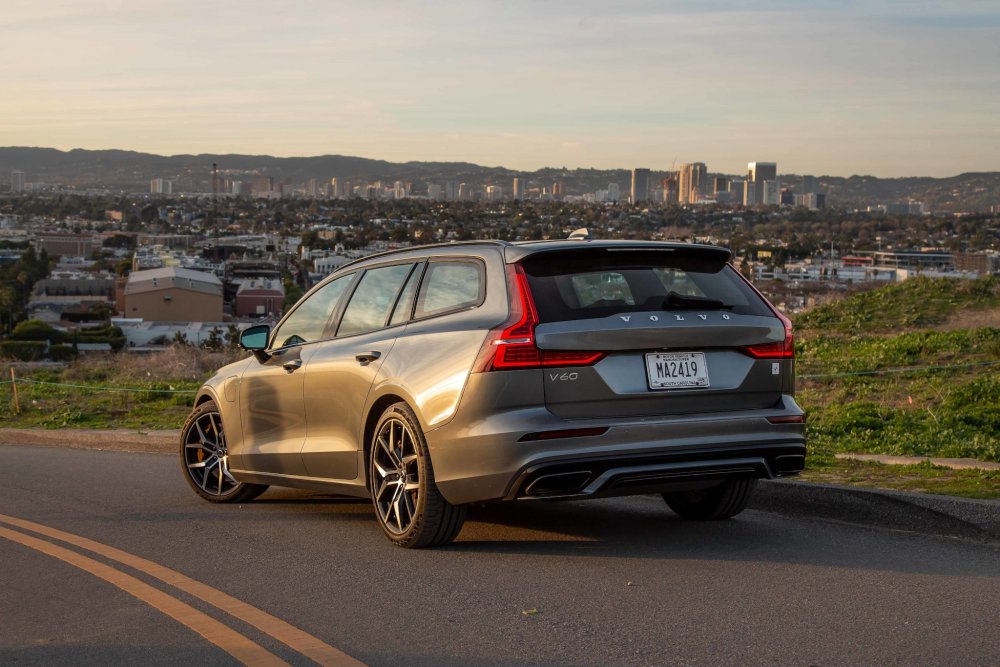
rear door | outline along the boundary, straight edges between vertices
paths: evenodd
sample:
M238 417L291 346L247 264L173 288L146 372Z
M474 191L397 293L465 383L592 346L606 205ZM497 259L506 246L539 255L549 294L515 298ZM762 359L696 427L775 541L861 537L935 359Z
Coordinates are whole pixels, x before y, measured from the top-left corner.
M592 367L544 369L545 400L549 411L566 418L594 418L662 415L755 409L775 406L780 400L786 378L790 378L792 361L784 352L785 325L725 260L722 251L696 247L687 248L641 249L577 249L531 255L523 263L540 321L534 332L540 350L602 351L607 355Z

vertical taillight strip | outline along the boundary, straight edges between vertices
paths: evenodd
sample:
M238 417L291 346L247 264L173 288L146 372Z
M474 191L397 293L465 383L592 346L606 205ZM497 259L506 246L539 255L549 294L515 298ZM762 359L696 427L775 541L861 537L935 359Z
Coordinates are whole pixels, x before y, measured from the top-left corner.
M606 356L605 352L581 351L542 351L536 345L534 331L539 319L527 276L522 265L513 264L506 267L506 280L508 288L510 315L502 324L488 333L473 368L473 372L481 372L563 366L582 366L593 365Z

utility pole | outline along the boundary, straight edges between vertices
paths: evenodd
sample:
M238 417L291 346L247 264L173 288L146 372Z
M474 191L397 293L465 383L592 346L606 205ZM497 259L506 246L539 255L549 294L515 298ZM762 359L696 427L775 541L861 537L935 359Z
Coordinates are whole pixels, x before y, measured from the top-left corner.
M211 221L212 228L214 229L216 225L217 209L218 182L217 169L217 163L213 162L212 167L212 198Z

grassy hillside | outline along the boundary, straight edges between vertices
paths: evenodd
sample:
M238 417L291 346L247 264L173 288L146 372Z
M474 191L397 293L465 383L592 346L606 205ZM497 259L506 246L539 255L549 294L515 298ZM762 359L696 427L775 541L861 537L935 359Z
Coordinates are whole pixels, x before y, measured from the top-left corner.
M813 334L845 333L850 334L898 332L903 329L941 325L965 315L986 313L1000 308L1000 277L993 276L972 280L920 277L887 286L874 291L859 293L842 300L819 307L798 316L795 323L798 328Z
M963 323L992 323L1000 319L1000 278L985 278L974 281L933 280L920 278L861 294L812 310L797 318L798 399L809 413L810 469L821 474L835 464L833 454L842 452L945 457L1000 461L1000 329L996 326L963 327ZM1000 476L988 473L972 473L983 492L969 495L1000 496Z
M14 414L9 383L0 389L0 427L32 428L159 429L178 429L191 408L196 388L219 367L237 358L236 353L210 353L182 345L154 355L119 354L112 357L85 357L66 366L38 366L17 371L21 414ZM9 372L4 367L3 381L9 381Z

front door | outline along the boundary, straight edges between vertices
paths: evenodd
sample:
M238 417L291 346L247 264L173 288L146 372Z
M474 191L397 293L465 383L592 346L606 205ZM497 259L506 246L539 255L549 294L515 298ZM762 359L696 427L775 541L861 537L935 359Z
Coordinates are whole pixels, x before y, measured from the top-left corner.
M240 409L244 435L240 454L242 468L254 472L302 476L307 474L301 455L301 450L306 437L306 420L304 400L303 378L310 357L325 340L332 335L330 328L342 298L355 279L356 274L349 274L320 285L303 298L272 334L268 352L259 359L252 361L244 372L240 386Z

